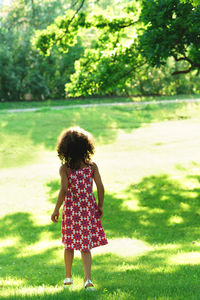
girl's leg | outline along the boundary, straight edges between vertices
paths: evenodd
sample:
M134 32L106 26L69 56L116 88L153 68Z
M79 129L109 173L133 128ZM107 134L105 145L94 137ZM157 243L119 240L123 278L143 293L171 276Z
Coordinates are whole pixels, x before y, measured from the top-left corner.
M82 260L84 272L84 282L89 279L90 281L91 279L91 264L92 260L91 253L90 251L81 251ZM93 286L90 284L88 284L88 286Z
M65 278L72 278L72 265L74 254L74 250L69 249L65 249L64 252L65 269Z

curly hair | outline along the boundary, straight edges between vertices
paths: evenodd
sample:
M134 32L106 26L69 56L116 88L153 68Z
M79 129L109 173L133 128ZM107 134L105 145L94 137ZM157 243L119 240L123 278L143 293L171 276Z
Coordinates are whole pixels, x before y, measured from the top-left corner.
M86 164L90 162L91 158L91 155L94 154L94 140L91 134L83 129L79 127L70 127L72 128L65 129L60 135L58 139L57 148L58 156L63 164L66 164L69 168L73 169L77 169L80 168L80 162L82 161Z

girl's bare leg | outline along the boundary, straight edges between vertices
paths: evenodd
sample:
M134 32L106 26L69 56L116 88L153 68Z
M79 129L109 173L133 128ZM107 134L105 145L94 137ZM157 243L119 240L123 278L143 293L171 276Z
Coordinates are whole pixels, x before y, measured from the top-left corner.
M74 254L74 250L68 249L69 250L65 249L64 252L65 269L65 278L72 278L72 265Z
M84 272L84 282L89 279L90 281L91 279L91 265L92 261L91 252L89 251L81 251L82 260ZM92 284L88 284L88 286L92 286Z

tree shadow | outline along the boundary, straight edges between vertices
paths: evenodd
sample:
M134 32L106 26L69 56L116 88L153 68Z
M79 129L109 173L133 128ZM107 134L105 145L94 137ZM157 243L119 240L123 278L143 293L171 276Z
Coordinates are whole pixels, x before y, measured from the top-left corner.
M52 180L46 183L46 187L49 189L48 192L48 197L47 199L50 203L55 204L56 204L57 199L59 190L60 188L60 184L59 180Z
M166 174L163 175L144 177L140 183L136 186L131 184L127 190L127 192L132 195L138 200L139 208L138 212L140 216L139 224L140 228L139 235L144 240L151 243L174 243L185 241L192 241L199 238L199 223L200 219L199 202L200 188L194 187L187 187L183 185L177 180L171 178Z
M127 132L140 127L145 123L150 123L154 121L161 121L187 118L187 114L180 111L185 104L178 103L180 104L166 105L150 105L136 108L135 106L97 107L81 107L52 111L47 108L39 110L35 112L10 114L2 115L3 128L3 132L9 136L16 134L23 137L24 141L27 136L36 145L42 145L49 150L54 150L58 136L63 129L72 126L79 126L84 128L92 133L99 144L105 144L114 142L118 133L118 129L122 129Z
M128 187L121 199L113 194L106 193L104 210L105 214L102 220L108 239L115 238L134 238L148 243L151 247L138 255L130 252L129 256L119 256L112 253L97 254L93 256L93 276L97 285L97 290L91 299L142 299L192 299L199 299L199 282L200 272L199 265L185 262L169 260L174 256L184 253L189 254L199 252L199 244L191 242L199 239L199 199L200 189L196 187L190 187L182 186L179 181L170 178L167 174L145 177L137 185L133 184ZM64 264L62 260L62 246L53 246L40 252L23 255L23 248L41 242L42 234L49 233L52 239L60 239L60 219L58 224L40 225L35 224L30 213L17 213L7 215L0 220L0 240L16 237L17 241L11 246L5 246L0 249L1 278L6 282L7 277L22 281L21 288L28 287L38 287L43 285L47 288L62 284L64 269ZM52 295L47 289L44 294L26 296L30 299L62 299L66 297L72 299L90 299L83 291L76 290L72 291L57 291ZM57 181L47 182L49 189L49 200L52 204L55 200L54 194L58 187ZM81 258L75 257L73 268L74 273L81 277L82 271ZM18 290L19 295L15 297L7 295L4 299L24 299ZM191 178L199 183L200 175L192 175ZM56 259L60 251L61 259ZM119 247L124 249L119 240ZM172 248L167 246L173 244ZM159 246L153 248L154 244Z
M152 244L158 244L174 243L199 239L199 227L200 217L199 202L200 188L188 188L181 185L179 181L171 178L166 174L161 175L144 177L137 185L133 184L128 187L124 194L127 195L123 198L119 198L115 196L107 194L106 197L104 209L105 209L104 225L111 237L134 237ZM199 176L193 176L193 179L199 180Z
M11 296L1 297L1 299L49 299L92 299L131 299L135 300L152 299L199 299L199 281L200 271L198 265L175 265L166 272L166 265L170 250L158 250L156 251L151 251L140 257L131 257L126 258L112 254L103 254L100 256L93 256L93 278L95 278L96 287L96 291L90 295L82 290L59 290L52 295L48 290L38 295L21 296L20 294L15 297ZM32 277L26 278L26 282L24 286L29 287L36 287L40 285L34 277L39 275L45 278L43 285L46 289L51 286L55 286L55 282L52 281L50 274L54 273L54 280L58 280L61 285L61 267L57 265L45 266L46 261L52 258L48 256L50 251L46 251L43 256L38 255L39 261L42 265ZM75 259L73 267L74 274L80 271L80 267L81 263L80 259ZM15 278L20 278L25 274L23 269ZM33 261L33 257L29 257L29 260ZM22 263L19 258L17 264ZM173 252L169 254L175 254Z
M200 215L199 202L200 188L183 186L178 180L170 178L166 173L161 175L145 177L137 184L132 184L124 191L123 196L119 198L117 195L106 192L104 204L104 216L102 222L109 238L120 238L124 237L141 239L151 244L157 244L176 243L184 241L192 241L199 238L199 229ZM56 179L47 183L49 190L49 194L48 198L51 203L56 203L57 195L59 187L59 183ZM189 177L200 182L200 175ZM97 195L95 191L95 197L97 200Z

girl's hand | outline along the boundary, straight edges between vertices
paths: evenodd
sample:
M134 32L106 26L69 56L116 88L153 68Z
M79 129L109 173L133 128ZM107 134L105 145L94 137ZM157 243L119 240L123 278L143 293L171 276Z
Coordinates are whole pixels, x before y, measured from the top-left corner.
M51 220L55 223L59 222L58 221L59 215L59 211L54 211L52 215L51 216Z
M102 207L98 207L98 210L100 218L103 216L104 212L103 213L103 208Z

